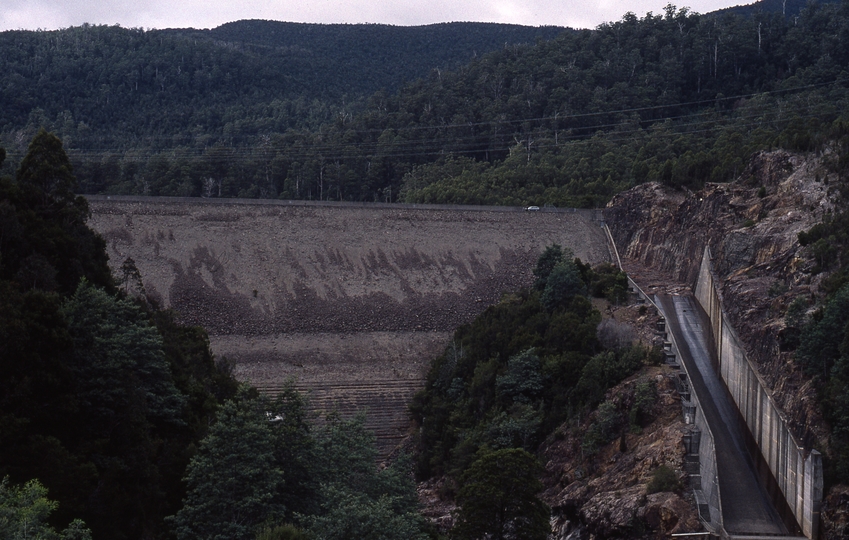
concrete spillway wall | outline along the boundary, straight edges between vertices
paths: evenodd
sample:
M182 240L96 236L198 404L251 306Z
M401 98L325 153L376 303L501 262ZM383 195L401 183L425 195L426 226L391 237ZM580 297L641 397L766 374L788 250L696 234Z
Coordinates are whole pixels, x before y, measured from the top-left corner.
M687 451L688 464L695 457L698 464L698 471L688 471L702 522L708 530L715 534L723 530L721 497L719 484L715 440L696 393L692 390L686 365L682 362L680 366L682 371L679 375L678 389L682 399L682 406L686 424L692 424L695 428L684 440ZM677 342L671 334L667 336L670 341L672 352L680 358Z
M718 357L718 370L741 414L762 457L795 519L806 537L814 539L818 537L820 508L823 492L822 456L815 450L806 450L791 431L785 417L756 370L747 357L740 341L723 310L715 276L712 271L710 250L706 246L695 288L695 296L709 316Z
M677 341L665 322L663 326L664 339L668 341L665 347L667 363L680 369L676 383L677 389L681 398L683 416L686 423L694 428L683 438L686 451L685 466L696 501L700 519L707 530L716 536L723 530L721 494L719 484L715 441L713 433L701 407L699 399L690 382L690 375L685 364L679 361L681 357ZM660 306L629 276L629 288L666 319L669 317ZM621 261L616 244L609 227L605 224L604 229L612 250L612 256L618 267L622 269Z

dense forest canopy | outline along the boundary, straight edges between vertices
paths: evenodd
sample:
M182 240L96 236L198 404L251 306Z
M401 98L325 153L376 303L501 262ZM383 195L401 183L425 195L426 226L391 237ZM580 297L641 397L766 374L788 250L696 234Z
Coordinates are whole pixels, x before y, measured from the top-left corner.
M477 23L459 23L407 28L378 25L318 25L260 21L239 21L211 30L149 30L87 25L51 32L9 31L0 33L2 77L0 127L5 134L31 123L48 123L72 149L172 148L176 144L207 145L213 142L255 142L241 138L280 132L292 127L314 127L356 107L356 102L377 91L394 93L404 82L425 76L432 70L453 69L484 53L506 46L553 38L565 29ZM8 150L25 150L26 141L4 141Z
M88 209L85 199L74 194L76 182L59 138L42 130L33 140L14 178L0 176L0 433L0 479L7 477L14 483L41 482L26 487L36 500L44 499L41 484L59 504L52 519L65 526L71 518L82 518L98 538L133 538L135 533L163 531L163 516L178 509L183 491L181 479L193 445L204 435L219 403L235 392L235 381L213 361L205 331L176 324L173 313L159 311L144 302L120 293L107 265L104 240L87 227Z
M171 35L193 38L203 38L232 46L266 59L286 61L278 68L284 70L314 97L330 98L337 101L346 96L350 100L382 90L393 93L410 81L426 76L433 69L445 71L458 68L476 57L501 48L508 44L532 44L539 40L553 39L566 30L560 27L534 27L488 23L445 23L422 26L402 27L379 24L313 24L250 20L229 23L211 30L181 30L165 31Z
M753 3L735 6L719 10L714 13L733 13L741 15L750 15L761 12L779 13L787 17L796 17L807 5L810 0L761 0ZM841 0L819 0L822 4L834 2L838 2Z
M661 14L632 14L592 30L546 32L556 29L530 29L539 40L525 39L487 53L463 38L460 57L478 56L451 70L422 60L414 79L395 92L394 86L407 72L382 78L395 50L362 45L365 30L374 30L376 44L400 30L379 25L330 27L247 21L208 31L147 31L88 26L56 32L7 32L0 34L2 78L0 136L14 163L36 129L44 125L63 136L84 192L162 195L505 204L599 205L617 191L648 180L691 186L732 178L752 151L778 145L807 150L846 108L849 7L845 2L809 5L793 15L762 9L743 15L732 12L701 15L669 5ZM421 54L439 33L484 41L488 26L442 25L418 29L427 36L408 42L409 55ZM321 58L341 53L335 43L360 43L365 51L340 68ZM312 36L310 54L293 52L300 35ZM342 87L363 92L341 97ZM369 95L371 82L386 88ZM327 80L331 69L345 82Z

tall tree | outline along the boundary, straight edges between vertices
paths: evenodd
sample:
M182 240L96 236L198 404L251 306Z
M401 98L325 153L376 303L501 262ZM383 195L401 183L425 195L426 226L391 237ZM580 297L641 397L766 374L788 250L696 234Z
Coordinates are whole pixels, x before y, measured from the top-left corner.
M75 520L62 532L58 533L47 522L50 515L58 506L56 502L47 498L47 490L36 480L27 481L23 486L10 485L8 477L0 479L0 537L10 540L24 540L28 539L47 540L91 540L91 533L81 520Z
M378 471L376 465L376 450L373 434L365 429L363 415L347 421L331 414L324 426L317 434L316 475L321 483L321 509L317 514L308 518L309 530L316 536L325 540L346 540L352 538L371 538L387 540L424 540L424 520L419 513L414 483L411 476L409 460L404 458L394 461L391 466Z
M228 373L215 365L204 330L179 326L169 313L157 312L143 302L116 295L102 239L85 224L89 212L84 199L73 195L74 177L59 139L42 130L33 141L15 179L0 176L0 366L0 474L19 484L37 477L60 504L48 520L58 530L76 517L84 518L96 538L126 539L158 537L165 534L163 518L179 509L184 470L219 403L233 394L235 383Z
M541 467L535 457L523 449L508 448L491 452L483 451L462 477L460 490L457 499L460 509L457 523L452 531L452 537L465 540L519 538L526 540L544 540L550 532L549 522L550 510L537 496L543 486L538 477L541 472Z
M171 519L176 536L182 540L248 540L254 538L262 524L270 520L282 519L285 508L275 501L277 492L282 488L284 478L282 469L275 459L273 424L268 415L268 403L244 390L235 399L229 400L220 408L215 423L200 444L198 452L192 459L186 471L186 480L189 489L183 508Z
M0 234L0 247L4 248L2 275L13 279L26 288L38 288L71 294L75 289L82 276L99 286L112 287L112 281L103 239L85 225L90 213L84 197L73 195L76 182L69 159L56 135L41 130L31 142L16 174L16 182L0 178L0 199L15 210L16 216L13 229Z

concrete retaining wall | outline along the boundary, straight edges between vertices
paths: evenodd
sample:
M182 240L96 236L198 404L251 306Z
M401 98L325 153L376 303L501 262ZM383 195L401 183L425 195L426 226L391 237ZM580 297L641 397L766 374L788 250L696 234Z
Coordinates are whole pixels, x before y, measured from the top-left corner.
M683 438L686 449L686 471L690 476L690 485L693 490L700 518L705 528L713 534L718 535L724 530L721 509L722 508L714 437L696 393L692 388L689 373L684 362L680 361L681 356L674 335L666 328L665 338L667 342L667 363L680 368L676 385L682 404L682 412L686 424L693 426L692 431ZM639 293L646 297L665 319L668 314L664 313L661 307L645 295L634 282L633 285Z
M705 502L710 512L709 516L703 516L707 528L715 533L723 529L721 509L721 501L717 467L715 445L713 435L704 416L703 411L694 397L695 413L694 424L701 434L699 446L699 468L701 484L701 491L704 495ZM704 514L701 507L700 514Z
M688 449L688 455L698 454L698 486L692 485L703 525L711 532L717 534L723 530L721 498L720 493L714 437L695 392L680 391L684 410L685 420L696 428L689 440ZM680 362L683 377L681 384L689 386L689 377L685 364ZM670 336L672 343L673 351L678 354L674 338Z
M807 451L790 430L785 417L773 399L771 393L745 354L743 346L723 311L715 277L712 271L710 250L706 246L695 288L695 297L710 317L719 363L716 367L736 404L762 456L790 509L805 536L814 540L818 537L820 508L823 492L822 459L816 450Z

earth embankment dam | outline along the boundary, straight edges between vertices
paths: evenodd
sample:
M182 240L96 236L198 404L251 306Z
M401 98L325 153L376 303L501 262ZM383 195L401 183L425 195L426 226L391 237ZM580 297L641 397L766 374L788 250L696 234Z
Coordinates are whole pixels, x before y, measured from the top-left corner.
M455 327L468 322L507 293L532 284L535 261L546 246L555 243L571 248L578 258L593 263L611 260L605 235L593 211L449 206L90 196L91 226L104 237L115 276L122 277L122 264L131 257L139 271L146 294L165 307L174 309L182 322L207 328L213 353L233 363L236 377L272 394L292 377L299 389L310 391L314 409L349 411L364 409L384 451L407 432L406 402L422 385L431 359L443 352Z

